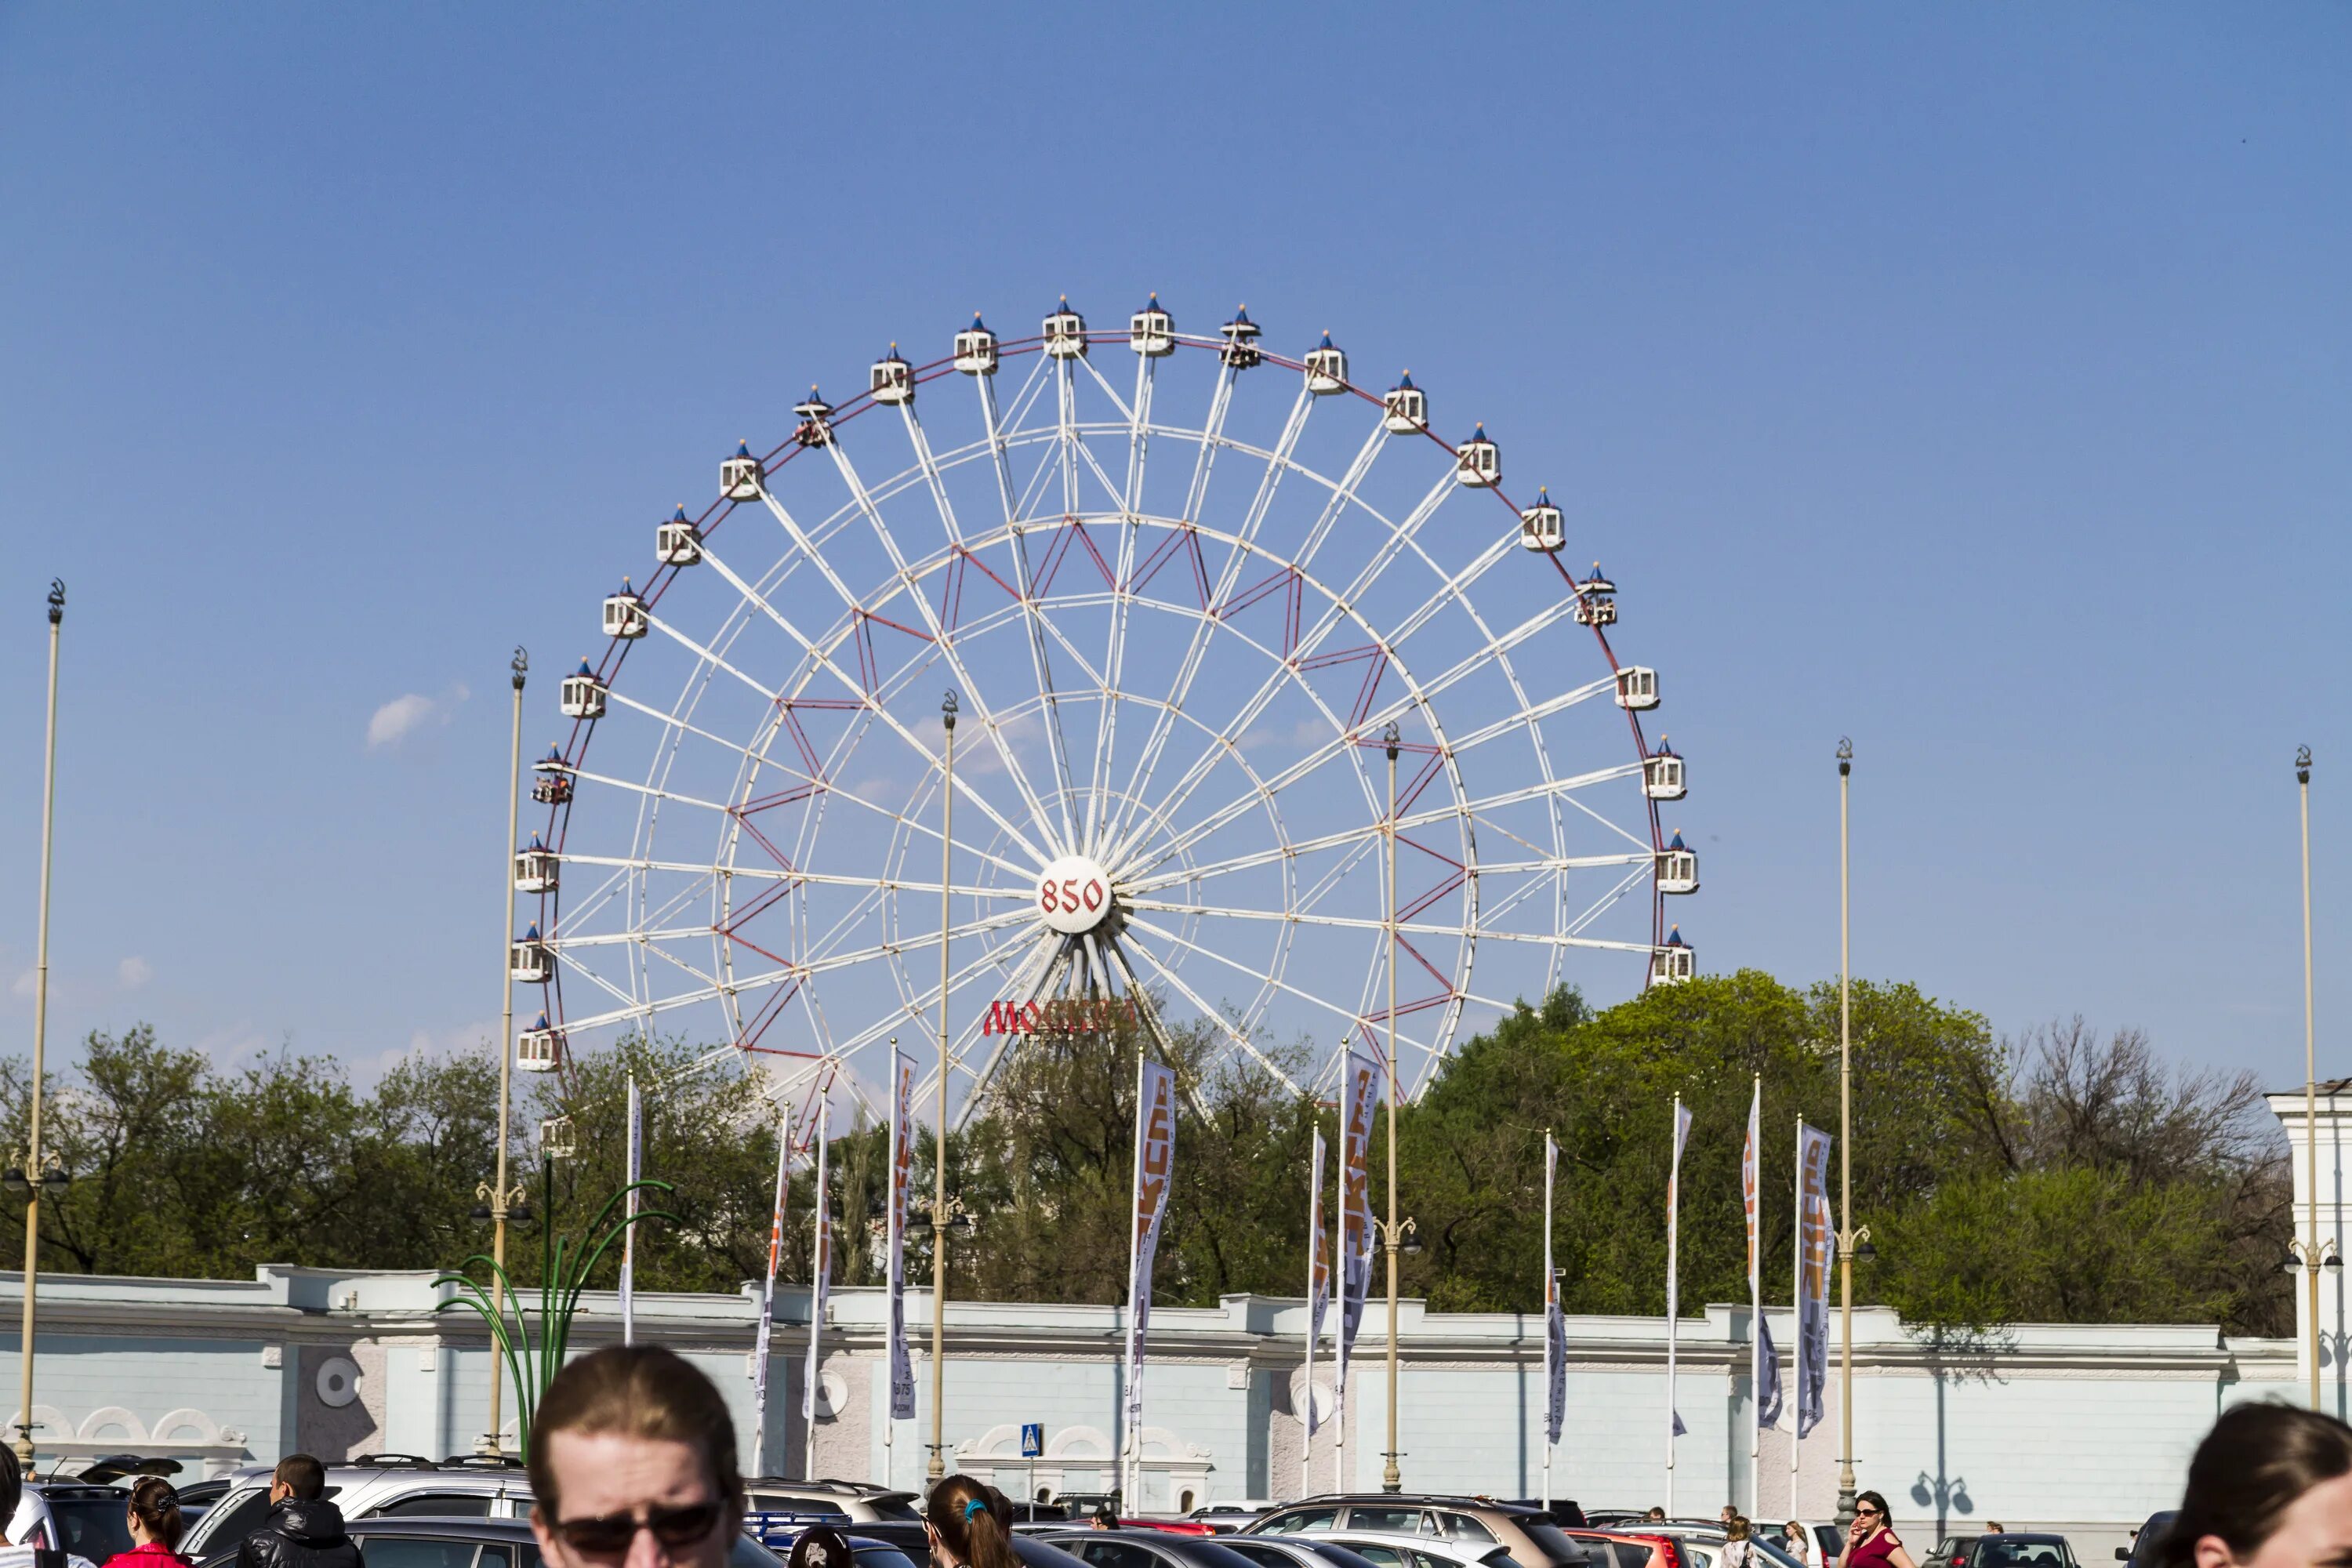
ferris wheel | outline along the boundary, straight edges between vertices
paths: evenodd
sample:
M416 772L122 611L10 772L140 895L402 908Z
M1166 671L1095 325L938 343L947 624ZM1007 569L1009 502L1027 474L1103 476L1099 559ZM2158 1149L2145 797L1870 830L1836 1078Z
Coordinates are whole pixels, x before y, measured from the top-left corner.
M1151 1029L1189 1026L1310 1089L1350 1039L1379 1055L1393 1034L1400 1082L1417 1094L1454 1044L1596 963L1632 964L1648 984L1688 979L1695 955L1664 918L1664 899L1697 889L1696 856L1661 830L1658 805L1685 795L1684 760L1642 730L1659 677L1612 650L1617 590L1597 564L1581 579L1562 562L1571 530L1546 491L1515 504L1486 426L1450 447L1409 374L1383 394L1359 387L1328 332L1297 360L1270 352L1244 310L1212 333L1184 333L1155 297L1120 330L1092 330L1065 299L1032 337L1002 340L976 317L944 358L918 365L893 347L839 406L812 387L782 443L723 459L717 499L654 524L654 571L604 600L604 645L560 685L569 733L535 765L545 825L516 855L516 888L539 906L510 951L513 977L543 987L542 1015L518 1042L520 1066L554 1068L571 1042L638 1031L885 1080L887 1042L933 1040L945 995L950 1095L968 1113L1023 1037L1128 1010Z

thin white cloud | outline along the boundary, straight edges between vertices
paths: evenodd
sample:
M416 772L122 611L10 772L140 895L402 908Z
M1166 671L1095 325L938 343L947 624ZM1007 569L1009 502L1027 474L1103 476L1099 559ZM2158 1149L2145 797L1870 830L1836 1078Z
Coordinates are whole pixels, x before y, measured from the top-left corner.
M368 723L366 743L371 750L399 746L409 736L429 726L446 725L452 719L455 708L467 700L470 691L460 682L439 700L418 693L405 693L376 708Z
M143 957L132 955L122 958L118 964L118 983L124 989L138 989L152 978L152 968Z

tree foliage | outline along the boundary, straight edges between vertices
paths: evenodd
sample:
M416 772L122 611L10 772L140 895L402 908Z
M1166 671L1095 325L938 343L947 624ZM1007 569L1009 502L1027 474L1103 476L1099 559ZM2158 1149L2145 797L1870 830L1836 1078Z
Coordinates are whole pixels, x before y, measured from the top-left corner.
M1880 1259L1857 1274L1857 1292L1933 1331L2028 1321L2216 1321L2237 1331L2287 1332L2293 1302L2276 1265L2291 1232L2283 1139L2249 1076L2172 1071L2137 1030L2099 1037L2079 1019L2003 1041L1977 1016L1896 983L1861 983L1852 994L1853 1219L1871 1227ZM1400 1118L1401 1202L1427 1247L1402 1265L1402 1289L1441 1310L1533 1310L1540 1300L1542 1148L1549 1129L1561 1143L1554 1247L1570 1311L1653 1314L1662 1310L1670 1105L1678 1093L1695 1118L1681 1184L1684 1300L1746 1300L1738 1163L1751 1089L1763 1083L1763 1258L1768 1300L1789 1292L1795 1121L1838 1128L1840 994L1832 983L1801 991L1750 970L1663 988L1596 1014L1564 989L1465 1045ZM495 1154L497 1060L486 1052L404 1061L363 1093L332 1062L283 1052L233 1072L161 1044L146 1026L87 1038L77 1070L49 1086L45 1134L75 1179L44 1214L43 1267L68 1271L239 1278L261 1261L379 1268L444 1268L488 1243L471 1215ZM644 1289L733 1291L765 1267L778 1128L758 1067L674 1041L633 1040L519 1084L509 1177L561 1231L574 1231L623 1181L626 1081L646 1090L646 1174L671 1182L677 1223L646 1227L636 1252ZM1003 1300L1118 1302L1126 1291L1139 1034L1129 1026L1097 1038L1031 1041L1008 1056L978 1114L948 1142L949 1189L979 1218L976 1236L950 1244L952 1293ZM1305 1175L1313 1129L1338 1143L1333 1113L1200 1028L1177 1033L1176 1173L1155 1281L1161 1304L1209 1304L1226 1292L1300 1293L1305 1274ZM879 1282L887 1131L853 1110L829 1149L837 1279ZM804 1163L796 1170L782 1277L805 1279L814 1193ZM919 1133L908 1275L929 1280L931 1133ZM21 1144L27 1088L23 1064L0 1062L0 1130ZM537 1128L567 1116L580 1153L556 1164L542 1204ZM509 1264L519 1281L537 1280L537 1222L509 1230ZM1386 1161L1384 1116L1370 1150L1376 1173ZM1275 1054L1275 1065L1303 1082L1303 1059ZM591 1284L610 1286L618 1259L607 1258Z

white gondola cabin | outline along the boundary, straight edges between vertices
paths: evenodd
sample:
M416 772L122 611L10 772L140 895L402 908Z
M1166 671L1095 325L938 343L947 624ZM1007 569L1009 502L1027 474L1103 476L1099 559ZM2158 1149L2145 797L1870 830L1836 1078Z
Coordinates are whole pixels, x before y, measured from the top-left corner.
M1225 343L1219 353L1222 364L1237 370L1255 367L1263 363L1259 327L1247 317L1245 308L1241 308L1234 318L1220 329Z
M1616 701L1620 707L1631 710L1646 710L1657 707L1659 702L1657 675L1655 670L1647 667L1627 666L1618 670Z
M1617 607L1612 598L1607 595L1587 593L1579 595L1573 618L1580 625L1603 627L1616 624L1618 617Z
M547 755L535 763L531 798L538 804L554 805L568 805L572 794L572 782L566 763L558 749L551 746Z
M688 517L681 504L671 518L657 525L656 542L656 559L663 564L677 566L693 565L700 561L702 538L698 526Z
M871 367L869 391L874 402L882 405L901 405L912 403L915 394L913 365L898 353L897 344L893 342L887 354Z
M1521 513L1522 528L1521 545L1528 551L1557 552L1564 542L1564 529L1561 510L1549 500L1548 489L1540 489L1535 504Z
M1500 481L1499 447L1485 434L1483 424L1478 424L1472 438L1459 449L1455 475L1458 482L1465 486L1493 488Z
M649 626L649 619L644 600L633 589L625 577L620 591L605 598L603 604L603 629L606 637L631 639L646 637Z
M1136 353L1149 357L1163 357L1172 354L1176 346L1172 316L1160 306L1155 291L1150 297L1145 308L1132 315L1130 325L1130 344Z
M546 1013L542 1012L534 1025L521 1032L518 1040L516 1066L519 1070L530 1072L547 1072L555 1070L560 1065L564 1040L563 1031L551 1026Z
M1696 853L1687 847L1678 830L1666 847L1656 854L1656 888L1661 894L1685 895L1696 892L1699 885Z
M1669 984L1687 982L1695 978L1695 951L1683 941L1677 926L1672 930L1665 944L1653 952L1650 977L1653 984Z
M1345 391L1347 386L1347 362L1344 353L1333 344L1329 333L1326 331L1318 346L1308 351L1304 359L1307 390L1316 395L1330 395Z
M555 891L560 885L560 861L554 852L546 848L539 834L534 832L529 844L516 854L514 859L514 886L519 893L531 894Z
M830 417L835 409L822 398L816 384L813 384L808 397L795 405L793 410L797 422L793 438L801 447L811 447L826 445L832 438Z
M1383 399L1383 425L1388 432L1397 434L1419 433L1427 429L1428 411L1425 393L1415 385L1408 371L1402 375L1399 384L1385 394Z
M576 672L563 679L559 689L559 707L564 716L577 720L597 721L605 713L608 687L595 674L584 658Z
M1677 800L1685 797L1686 791L1684 758L1672 751L1663 736L1657 750L1643 760L1644 794L1653 800Z
M568 1114L542 1121L540 1133L541 1152L545 1158L561 1160L576 1157L578 1147L576 1128Z
M1082 316L1069 306L1065 295L1060 301L1060 308L1044 320L1042 333L1046 353L1055 358L1085 357L1087 352L1087 329Z
M542 984L551 979L554 963L552 950L541 937L537 925L532 923L524 936L510 945L509 973L515 982L526 984Z
M724 499L737 502L754 500L761 495L764 479L764 464L749 451L748 443L739 442L738 453L721 461L721 494Z
M969 375L993 375L999 365L999 344L997 335L986 328L980 314L976 311L971 327L957 333L954 342L953 369Z

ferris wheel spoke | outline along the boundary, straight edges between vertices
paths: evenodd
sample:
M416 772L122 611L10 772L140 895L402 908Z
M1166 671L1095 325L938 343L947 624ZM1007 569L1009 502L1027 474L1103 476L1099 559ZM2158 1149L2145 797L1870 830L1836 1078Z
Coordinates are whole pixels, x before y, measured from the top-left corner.
M1144 989L1129 957L1129 949L1148 964L1163 983L1192 1004L1203 1020L1222 1030L1228 1038L1293 1094L1302 1091L1288 1073L1264 1054L1247 1032L1193 992L1175 970L1160 962L1143 943L1128 941L1124 934L1107 943L1110 959L1124 976L1132 993L1141 998Z
M1123 850L1125 833L1131 824L1144 777L1155 767L1172 728L1171 715L1186 704L1218 623L1214 610L1231 602L1244 563L1253 558L1255 542L1274 502L1283 476L1291 470L1297 443L1303 434L1315 399L1303 382L1273 452L1269 455L1255 494L1238 528L1206 606L1210 611L1196 621L1167 699L1129 776L1127 795L1130 805L1120 816L1117 831L1108 837ZM1339 505L1338 497L1351 491L1378 452L1382 432L1377 424L1373 435L1332 494L1327 507Z
M564 865L585 865L669 873L688 873L712 879L721 874L736 879L842 887L877 887L896 893L918 893L935 897L940 892L940 884L898 879L883 879L814 872L793 868L770 868L730 865L725 867L639 858L567 854L560 858ZM958 898L1024 900L1032 896L1030 889L999 885L950 885L948 891Z
M1050 821L1015 752L1004 738L982 687L962 658L928 596L924 594L883 519L871 503L844 443L837 439L827 444L843 481L861 503L877 542L887 556L905 594L917 609L937 648L976 710L981 725L1005 772L1030 813L1032 826L1050 841ZM910 403L900 406L919 447L920 435ZM942 517L953 536L952 516L941 494ZM972 792L969 780L958 780L958 791L971 799ZM1052 854L1039 854L1040 864L1054 858Z
M1450 471L1382 541L1369 563L1345 589L1335 591L1326 587L1299 563L1291 566L1301 581L1322 595L1326 606L1310 630L1302 635L1290 657L1277 666L1235 712L1227 732L1239 734L1254 725L1287 680L1296 679L1336 626L1350 622L1359 625L1402 674L1403 663L1393 656L1393 645L1365 622L1356 606L1370 583L1392 561L1400 543L1428 523L1457 484ZM1182 776L1170 795L1164 813L1171 817L1213 770L1214 752L1205 752Z

